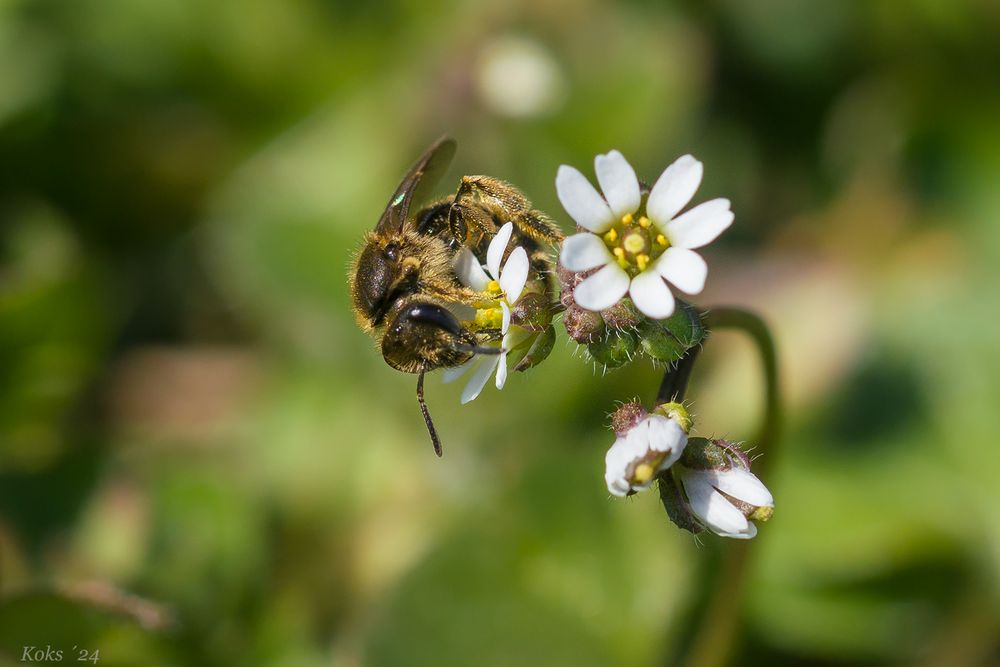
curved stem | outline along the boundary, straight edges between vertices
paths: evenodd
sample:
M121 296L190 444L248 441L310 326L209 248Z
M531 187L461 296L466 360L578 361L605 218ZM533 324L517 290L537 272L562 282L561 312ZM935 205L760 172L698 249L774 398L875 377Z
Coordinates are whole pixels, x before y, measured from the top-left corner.
M748 567L750 541L730 540L721 546L721 562L715 572L714 583L695 627L691 641L687 643L681 661L672 660L671 664L683 664L692 667L715 667L728 664L738 635L742 590ZM781 415L776 352L774 341L765 322L754 313L737 307L720 307L710 311L704 320L709 331L728 329L738 330L748 335L754 343L761 359L765 389L763 416L756 440L758 450L768 455L760 459L756 472L760 475L773 464L781 426ZM668 387L669 370L661 387L672 391L679 381L681 399L690 371L689 367L682 376L671 380Z

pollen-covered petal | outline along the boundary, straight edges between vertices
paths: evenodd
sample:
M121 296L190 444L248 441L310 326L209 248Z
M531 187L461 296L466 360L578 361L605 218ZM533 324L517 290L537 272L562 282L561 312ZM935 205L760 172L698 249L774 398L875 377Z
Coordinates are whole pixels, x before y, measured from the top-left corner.
M444 383L450 383L458 379L472 368L477 361L477 357L474 356L466 362L459 366L443 369L442 378Z
M734 466L729 471L706 471L710 476L710 482L714 487L728 495L758 507L773 507L774 503L773 496L763 483L754 475L750 472Z
M685 249L695 249L709 244L731 225L734 219L734 215L730 208L730 203L728 199L718 198L703 203L695 207L666 223L666 235L673 246Z
M685 471L681 478L692 511L702 523L715 533L725 536L734 536L746 533L748 529L748 522L745 516L721 494L713 487L702 471Z
M481 393L497 364L499 359L499 355L478 355L482 358L481 362L472 375L463 390L461 396L461 403L464 405L475 399Z
M497 389L502 389L507 378L508 368L507 370L506 358L507 354L506 351L501 351L498 361L495 379L495 385Z
M483 269L479 261L468 247L463 246L455 255L452 262L453 268L458 279L465 286L477 291L484 291L490 281L489 277Z
M638 180L634 170L619 151L613 150L604 155L595 156L595 169L598 181L607 202L614 216L618 218L636 212L640 204L640 189Z
M530 265L527 253L523 247L519 246L512 251L499 276L499 283L506 296L508 302L513 305L520 296L527 281Z
M675 307L675 298L661 276L656 271L648 270L632 278L629 293L637 308L648 317L655 319L664 319L673 314Z
M585 279L573 289L573 294L575 302L584 309L595 311L603 310L616 304L628 292L630 279L627 273L616 264L611 263Z
M561 165L557 173L556 184L557 194L564 208L577 224L596 233L602 233L611 227L615 219L614 215L603 198L580 171L567 165Z
M568 237L563 242L558 261L567 269L571 271L586 271L606 264L612 261L613 257L600 237L589 232L582 232Z
M683 292L694 295L699 293L703 290L707 276L707 265L700 255L691 250L674 247L669 247L657 261L656 271Z
M487 251L487 268L492 278L499 281L500 275L500 266L502 258L512 234L513 226L512 222L507 222L499 229L489 245Z
M700 184L703 173L703 164L691 155L684 155L667 167L653 186L647 202L647 212L650 219L663 229L667 222L671 219L690 201Z

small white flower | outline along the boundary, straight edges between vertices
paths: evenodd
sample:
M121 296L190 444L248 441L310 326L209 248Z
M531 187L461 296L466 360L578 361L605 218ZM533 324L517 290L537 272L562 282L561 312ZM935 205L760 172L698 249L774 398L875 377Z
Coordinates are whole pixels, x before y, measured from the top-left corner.
M683 419L674 413L669 416L655 412L639 419L635 425L619 435L607 453L605 478L609 492L616 496L623 497L649 487L659 472L668 468L676 462L681 455L687 442L687 429L690 423L684 414Z
M578 225L589 230L569 237L564 241L559 262L568 270L578 272L600 269L576 286L573 293L576 303L588 310L599 311L611 307L628 294L641 312L654 320L669 317L675 309L674 298L665 280L687 294L697 294L702 291L707 275L707 264L694 250L710 243L733 222L728 199L713 199L677 215L690 201L701 182L704 165L690 155L682 156L664 170L650 192L643 213L640 186L634 170L618 150L595 157L595 172L603 193L603 198L581 172L570 166L562 165L557 172L556 187L560 202Z
M511 309L520 297L527 280L530 268L530 264L525 248L518 246L512 251L501 269L501 262L513 232L513 224L509 221L499 229L487 248L487 261L485 270L469 247L463 247L456 255L453 261L453 269L462 284L477 291L488 293L495 297L498 307L479 309L476 314L477 321L481 322L494 319L499 315L502 340L494 345L501 351L493 355L477 354L464 364L444 371L444 382L452 382L471 369L476 368L461 394L461 403L465 404L478 397L492 373L496 369L495 385L499 390L504 386L507 376L506 353L522 341L525 334L519 327L511 327Z
M675 468L688 500L690 510L701 524L720 536L751 540L757 533L756 525L750 519L767 520L773 512L774 501L770 492L758 478L747 469L742 461L731 457L731 466L724 470L703 470L688 468L680 464Z

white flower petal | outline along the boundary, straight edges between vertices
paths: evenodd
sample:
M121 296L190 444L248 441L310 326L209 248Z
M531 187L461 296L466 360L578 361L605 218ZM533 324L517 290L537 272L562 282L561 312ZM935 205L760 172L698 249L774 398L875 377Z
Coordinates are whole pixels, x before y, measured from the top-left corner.
M690 201L700 184L703 173L703 164L690 155L684 155L667 167L652 188L647 203L647 212L650 219L662 228Z
M709 480L703 471L685 470L681 476L682 483L692 511L701 522L714 532L727 536L748 532L748 522L745 516L721 494L713 488Z
M679 459L687 443L687 435L675 420L656 414L648 416L649 428L649 443L650 449L669 453L658 466L657 471L661 471L668 468Z
M499 280L500 272L500 266L502 258L512 234L513 226L512 222L507 222L498 231L490 243L487 250L487 268L491 277L496 280Z
M612 261L613 257L602 239L598 236L589 232L582 232L568 237L563 242L558 261L567 269L571 271L586 271L606 264Z
M695 249L709 244L731 225L734 219L734 215L730 209L730 203L728 199L718 198L703 203L693 208L674 219L666 223L666 235L673 246L686 249Z
M619 151L613 150L605 155L598 155L595 159L595 170L599 184L614 216L620 218L627 214L636 212L640 204L640 190L639 183L634 170Z
M507 378L508 368L507 370L506 358L507 354L506 351L502 351L498 359L497 369L495 379L495 385L498 389L502 389Z
M458 379L472 368L478 359L475 355L460 366L447 368L443 370L442 378L444 383L450 383Z
M499 275L499 283L506 296L508 302L513 305L520 296L528 278L530 265L526 250L519 245L512 251Z
M633 485L629 482L628 473L634 462L645 457L649 450L648 425L643 421L630 430L624 437L618 437L606 455L606 482L609 490L613 495L626 496L630 490L644 488L649 485Z
M504 341L501 346L505 346L508 331L509 331L511 319L511 310L505 301L501 301L500 304L502 311L502 324L501 333L504 334Z
M461 403L464 405L475 399L481 392L497 364L499 359L499 355L478 355L483 359L472 375L463 390L461 396Z
M675 247L671 247L666 249L662 256L657 260L656 271L661 276L669 281L679 289L688 294L698 294L703 290L707 276L707 265L702 257L693 251Z
M606 454L606 470L605 479L609 492L616 496L623 497L627 495L631 487L625 476L627 466L631 459L626 438L618 438Z
M468 247L463 246L456 254L453 259L452 265L456 275L461 283L465 286L477 291L484 291L489 283L490 279L482 267L479 261Z
M670 290L660 275L654 270L648 270L632 278L629 289L629 293L637 308L648 317L655 319L664 319L673 314L675 307L675 300Z
M763 483L755 475L741 468L734 467L729 470L719 472L711 471L710 482L716 489L756 507L773 507L774 503L773 496Z
M615 219L613 214L606 202L581 172L574 168L567 165L561 165L557 173L556 186L559 199L565 209L577 224L596 233L602 233L611 227Z
M575 287L573 293L575 302L583 308L593 311L600 311L615 305L628 291L630 279L627 273L617 264L610 263L594 274L588 277Z

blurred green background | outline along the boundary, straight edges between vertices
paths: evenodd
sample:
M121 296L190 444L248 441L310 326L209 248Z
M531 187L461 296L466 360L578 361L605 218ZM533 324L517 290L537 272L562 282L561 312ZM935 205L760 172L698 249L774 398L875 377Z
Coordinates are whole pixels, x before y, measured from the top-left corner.
M65 663L99 650L101 665L589 666L669 664L687 633L722 544L712 536L697 541L669 524L654 494L611 500L602 481L607 415L616 400L654 397L658 374L646 363L602 377L560 342L547 363L460 409L457 388L432 377L426 389L447 453L434 457L414 400L414 377L393 372L354 324L345 287L349 259L411 161L442 132L458 138L460 151L442 193L464 173L487 173L512 181L569 229L552 184L559 163L590 171L594 154L618 147L649 182L676 156L690 151L706 163L706 179L695 201L727 195L736 213L736 224L705 252L712 270L699 306L734 303L759 309L776 329L788 410L786 435L767 480L778 502L774 520L762 527L743 595L732 594L742 619L736 663L770 665L1000 665L1000 331L1000 5L991 0L627 2L340 2L332 0L1 0L0 5L0 665L22 664L24 646L62 648ZM700 433L749 439L760 408L759 368L748 341L721 333L707 345L690 393Z

